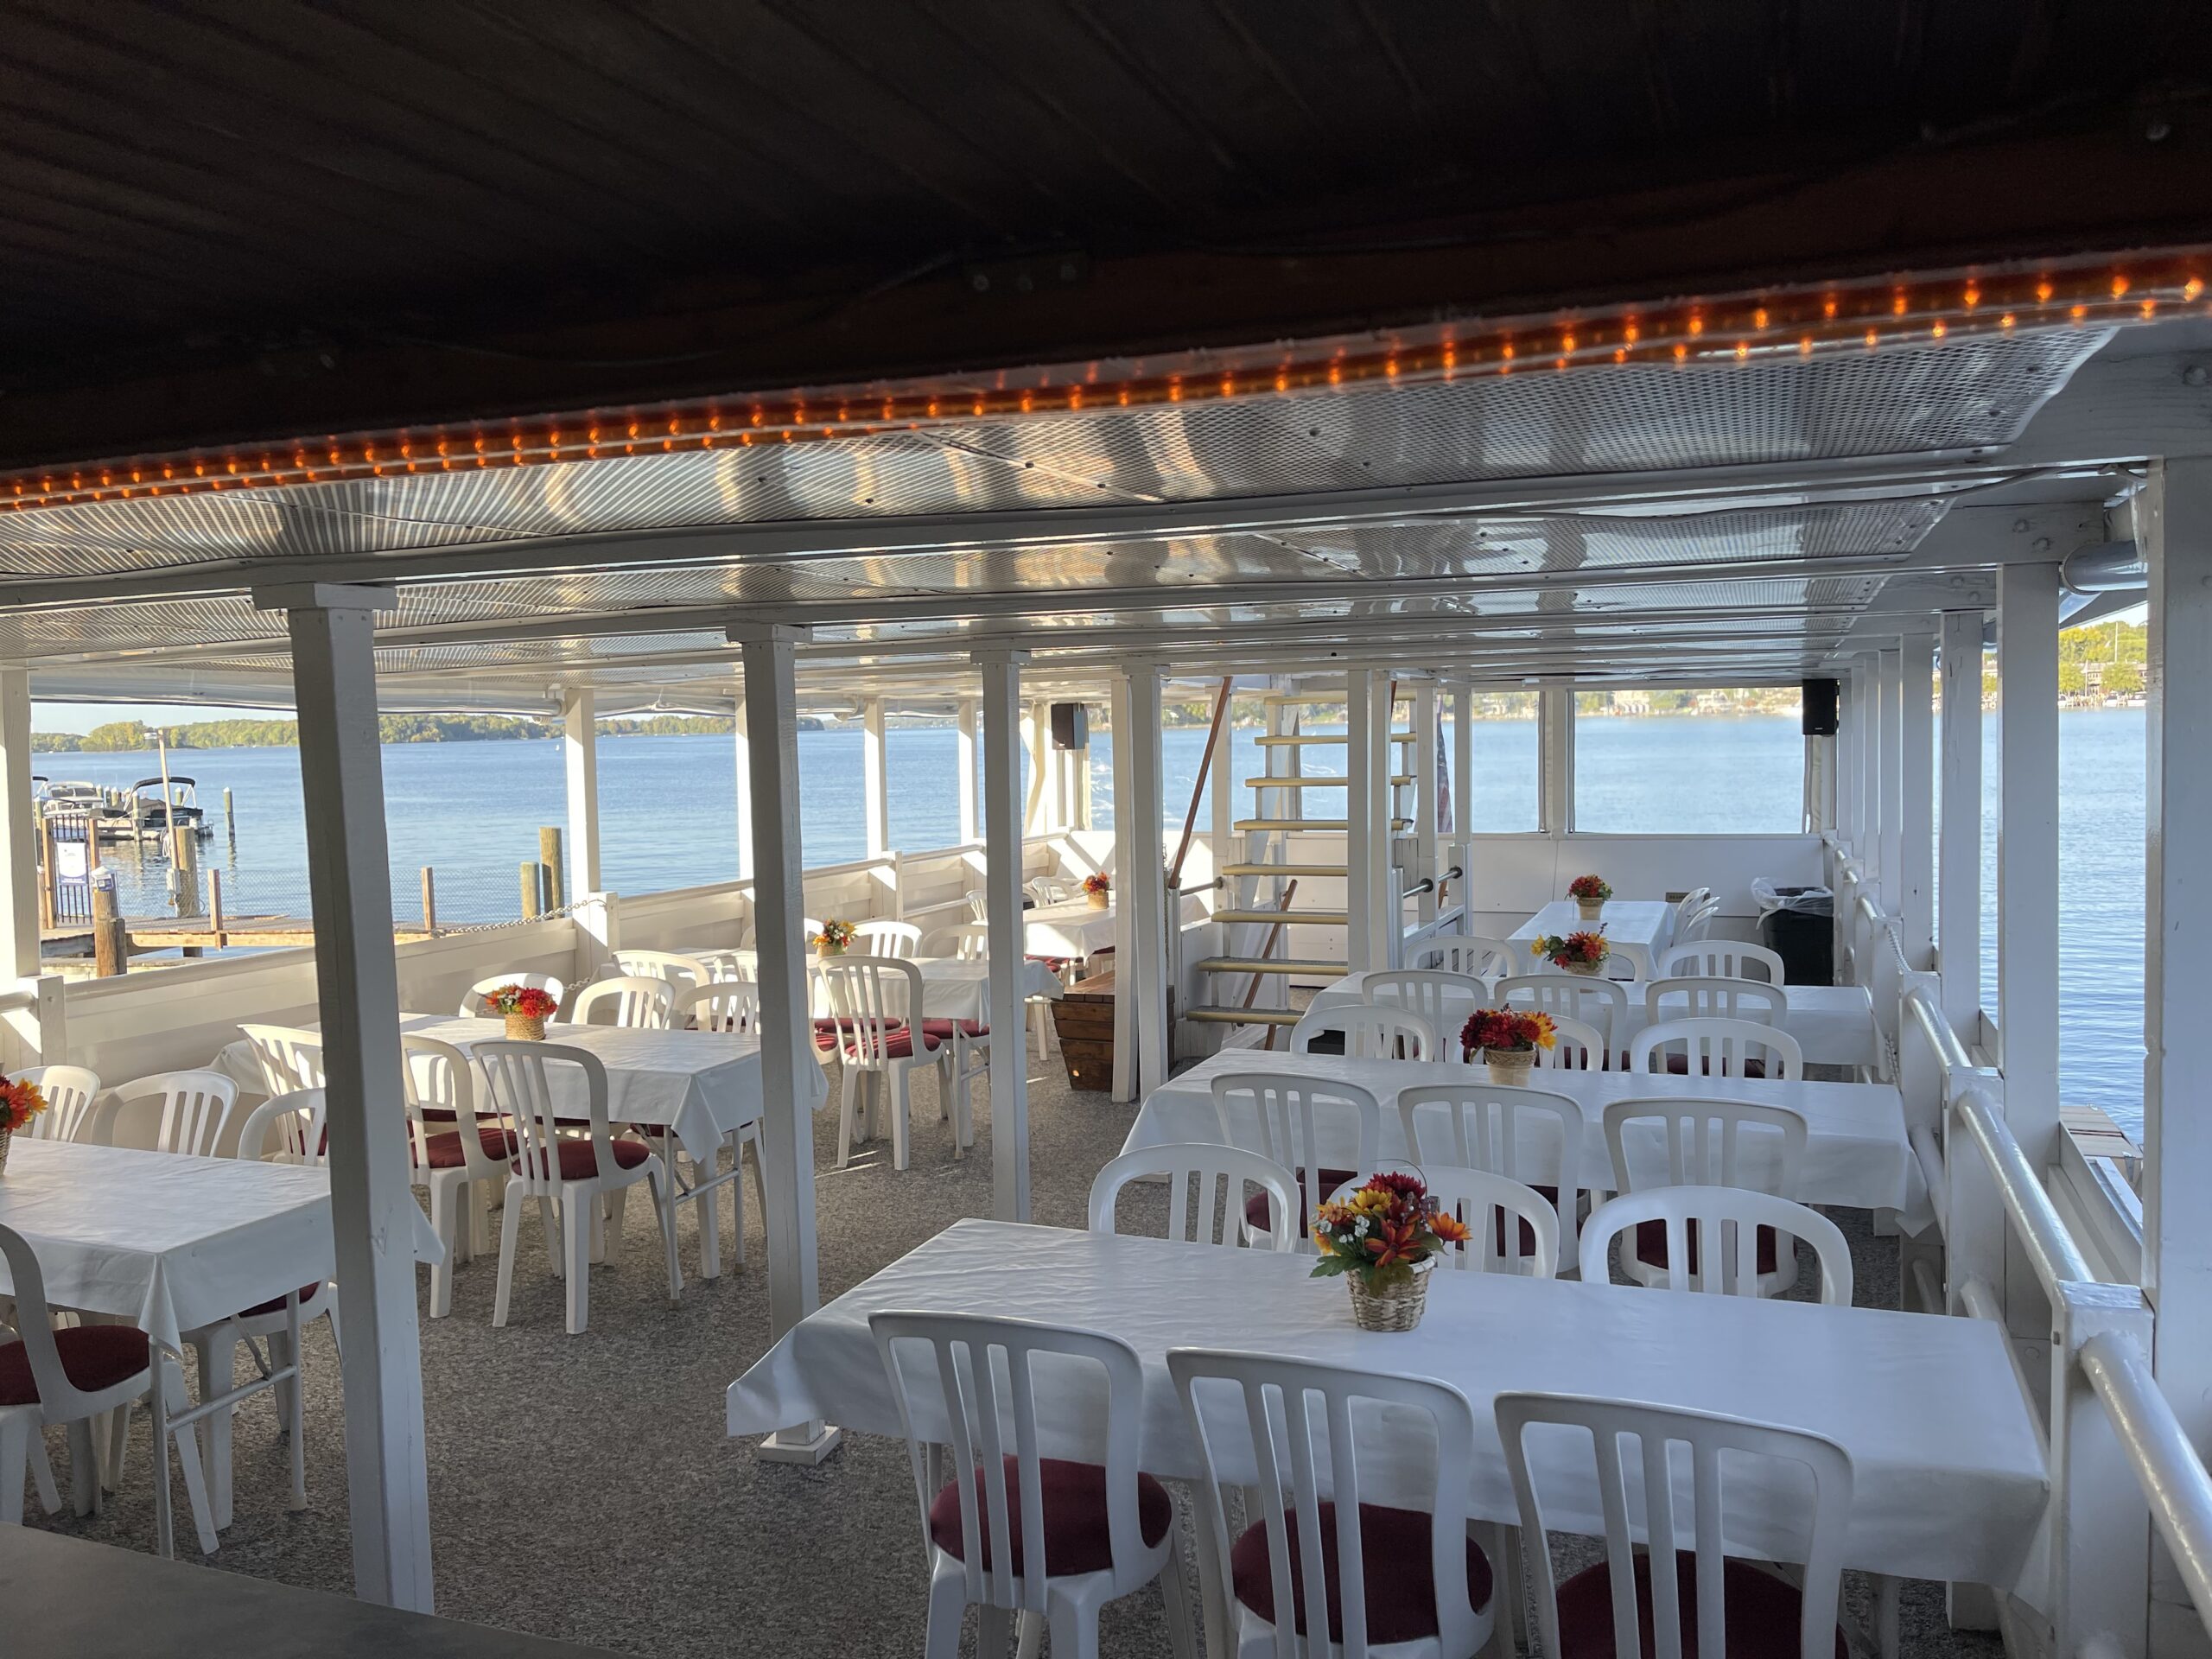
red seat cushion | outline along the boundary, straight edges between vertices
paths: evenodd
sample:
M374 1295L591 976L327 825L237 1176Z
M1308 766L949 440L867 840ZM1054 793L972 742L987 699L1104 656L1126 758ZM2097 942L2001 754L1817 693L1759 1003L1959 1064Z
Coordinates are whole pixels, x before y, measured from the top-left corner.
M1666 1057L1668 1072L1675 1075L1689 1075L1689 1057L1685 1054L1671 1054ZM1763 1078L1765 1075L1764 1062L1757 1058L1749 1058L1743 1061L1742 1074L1745 1078ZM1711 1063L1708 1059L1700 1064L1700 1074L1711 1075ZM1724 1063L1722 1075L1728 1075Z
M1368 1639L1370 1646L1413 1641L1437 1635L1436 1596L1431 1549L1432 1516L1426 1512L1363 1503L1359 1507ZM1270 1624L1277 1624L1265 1525L1256 1522L1238 1537L1230 1552L1233 1589L1238 1601ZM1323 1502L1319 1507L1331 1642L1344 1641L1335 1504ZM1491 1569L1481 1549L1471 1538L1465 1546L1470 1611L1479 1611L1491 1600ZM1297 1635L1306 1636L1306 1600L1295 1511L1285 1515Z
M909 1058L913 1057L912 1033L906 1025L887 1027L886 1054L888 1058ZM923 1051L925 1056L945 1040L950 1040L950 1021L934 1021L925 1020ZM824 1019L815 1021L817 1047L826 1052L835 1050L838 1046L837 1028L835 1020ZM931 1032L929 1027L944 1024L948 1029L941 1035Z
M1103 1571L1113 1566L1104 1467L1076 1461L1046 1459L1039 1461L1039 1485L1044 1504L1043 1531L1048 1577ZM1158 1480L1141 1473L1137 1478L1137 1510L1141 1535L1147 1546L1156 1546L1166 1535L1173 1520L1173 1500ZM957 1480L944 1486L931 1503L929 1518L931 1540L951 1557L965 1560ZM1022 1552L1019 1462L1009 1456L1004 1459L1008 1524L1013 1543L1009 1570L1017 1576L1025 1571ZM980 1468L976 1476L976 1499L985 1555L982 1567L991 1569L985 1474Z
M557 1142L559 1179L579 1180L594 1179L599 1172L593 1142L588 1139L563 1138ZM620 1136L610 1141L616 1166L627 1169L640 1164L652 1155L650 1147L643 1141ZM517 1156L511 1166L519 1173L524 1160Z
M1669 1266L1666 1223L1659 1219L1637 1224L1633 1248L1636 1260L1646 1267L1664 1270ZM1778 1236L1773 1228L1758 1226L1755 1243L1755 1270L1763 1275L1778 1272ZM1687 1271L1694 1275L1699 1272L1698 1225L1694 1221L1686 1224L1689 1258Z
M425 1141L425 1166L435 1169L464 1167L464 1148L459 1130L428 1135ZM496 1128L485 1128L479 1130L484 1154L492 1160L513 1159L518 1151L512 1132Z
M285 1299L281 1295L242 1311L237 1317L245 1318L282 1313L285 1306ZM304 1306L314 1295L323 1288L324 1281L301 1287L298 1293L300 1301Z
M1724 1649L1729 1659L1798 1659L1802 1596L1795 1587L1745 1560L1730 1558L1723 1563ZM1616 1659L1611 1589L1608 1567L1601 1561L1569 1579L1557 1589L1560 1659ZM1675 1556L1683 1654L1698 1652L1694 1555L1684 1550ZM1641 1659L1654 1659L1656 1650L1651 1607L1649 1556L1639 1549L1634 1562ZM1839 1629L1834 1659L1847 1659L1848 1648Z
M147 1370L150 1363L149 1341L144 1332L128 1325L96 1325L57 1329L53 1332L65 1376L72 1386L87 1394L103 1391ZM0 1406L35 1405L40 1398L23 1344L12 1340L0 1348Z
M979 1021L965 1020L936 1019L925 1017L921 1023L925 1039L935 1042L950 1041L956 1033L969 1039L988 1036L989 1027Z
M1270 1230L1274 1225L1271 1204L1268 1194L1262 1192L1252 1194L1245 1203L1245 1219L1250 1226ZM1319 1171L1322 1199L1359 1173L1351 1169L1335 1169L1325 1166ZM1309 1211L1320 1202L1307 1189L1305 1170L1296 1171L1301 1203Z

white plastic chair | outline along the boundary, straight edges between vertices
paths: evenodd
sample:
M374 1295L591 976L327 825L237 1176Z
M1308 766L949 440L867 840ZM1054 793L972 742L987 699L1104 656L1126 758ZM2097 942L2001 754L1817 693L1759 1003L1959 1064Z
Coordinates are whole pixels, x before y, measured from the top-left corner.
M1205 1467L1197 1488L1200 1551L1230 1602L1238 1659L1334 1659L1388 1655L1393 1659L1469 1659L1490 1642L1497 1597L1471 1605L1472 1586L1491 1578L1488 1561L1470 1535L1466 1471L1474 1465L1472 1411L1464 1395L1438 1382L1246 1351L1169 1349L1166 1361ZM1366 1551L1403 1556L1426 1548L1430 1560L1433 1605L1392 1610L1392 1622L1429 1633L1381 1646L1371 1637L1378 1608L1369 1604ZM1268 1595L1262 1606L1233 1594L1232 1544L1221 1492L1224 1481L1247 1488L1246 1510L1267 1542ZM1370 1484L1368 1460L1398 1478ZM1332 1605L1330 1577L1342 1587Z
M673 1026L735 1035L752 1035L758 1023L760 1005L757 984L747 980L716 979L706 983L690 986L676 993L671 1016Z
M1497 982L1493 990L1499 1005L1537 1009L1558 1018L1565 1015L1592 1028L1599 1033L1600 1051L1615 1065L1624 1047L1630 1010L1630 991L1621 983L1605 977L1546 972L1503 977Z
M753 1035L759 1022L758 988L750 982L720 981L678 993L674 1022L680 1027L691 1020L697 1029L735 1036ZM765 1189L765 1147L760 1119L753 1118L730 1130L723 1139L734 1161L727 1181L732 1187L735 1262L742 1267L747 1260L742 1179L745 1148L749 1145L753 1150L753 1174L763 1216L768 1213ZM698 1173L695 1160L695 1185L679 1196L693 1198L701 1211L702 1262L711 1278L720 1272L718 1230L706 1225L721 1173L718 1169ZM683 1148L672 1131L658 1132L647 1128L645 1135L673 1173ZM709 1259L705 1243L711 1235L716 1240L712 1259Z
M597 981L579 988L566 1008L569 1022L576 1025L597 1024L641 1029L668 1029L671 1024L676 990L669 980L657 976L620 976Z
M924 937L915 955L930 957L947 957L962 961L985 960L988 955L988 930L986 924L973 921L937 929Z
M1784 963L1777 952L1754 943L1708 939L1675 944L1666 952L1657 972L1662 976L1688 976L1731 977L1750 979L1758 977L1749 969L1763 969L1766 982L1780 987L1785 981Z
M1748 1019L1686 1018L1647 1026L1630 1043L1627 1069L1632 1072L1678 1071L1686 1075L1764 1078L1772 1082L1800 1079L1803 1071L1802 1047L1789 1033Z
M0 1523L22 1523L24 1476L38 1467L41 1502L52 1509L55 1498L41 1443L33 1447L45 1425L67 1426L73 1506L80 1516L94 1510L101 1483L95 1464L93 1421L111 1413L120 1425L131 1405L143 1402L149 1410L161 1469L153 1484L157 1550L166 1559L175 1554L168 1459L172 1444L183 1471L190 1509L203 1554L213 1554L219 1543L194 1435L189 1425L175 1426L170 1417L187 1405L181 1374L142 1331L130 1325L101 1324L54 1329L36 1252L19 1233L0 1225L0 1255L7 1262L16 1312L16 1336L32 1381L31 1398L0 1401Z
M523 972L493 976L476 982L462 996L457 1012L461 1017L499 1018L486 1000L490 993L509 985L547 990L557 999L563 997L565 988L561 979L543 973ZM555 1017L565 1017L565 1006Z
M1487 1083L1481 1068L1465 1068L1450 1082L1402 1088L1395 1101L1409 1156L1432 1181L1446 1167L1484 1171L1529 1186L1549 1198L1557 1213L1560 1266L1572 1269L1578 1259L1578 1217L1586 1185L1580 1164L1586 1122L1580 1103L1563 1093Z
M118 1086L113 1092L115 1109L109 1139L120 1128L124 1113L159 1109L153 1144L154 1149L174 1154L207 1157L214 1155L238 1098L238 1084L227 1074L208 1070L187 1070L137 1078Z
M33 1067L7 1074L10 1082L29 1082L38 1086L49 1109L31 1120L25 1132L31 1138L70 1141L92 1137L101 1128L105 1115L93 1109L103 1086L98 1075L85 1067L59 1064Z
M1370 972L1362 980L1362 1000L1371 1006L1396 1007L1418 1015L1427 1022L1436 1034L1440 1051L1457 1051L1457 1034L1474 1009L1489 1005L1491 994L1484 981L1472 976L1440 969L1400 969ZM1439 1058L1450 1057L1440 1052Z
M327 1161L324 1128L327 1108L325 1091L320 1088L297 1089L271 1096L252 1109L245 1121L232 1155L239 1160L319 1165ZM277 1148L272 1153L268 1145L271 1130L277 1134Z
M1686 1019L1729 1019L1780 1027L1788 1014L1788 999L1783 987L1738 977L1695 976L1654 979L1644 990L1647 1027Z
M913 923L891 918L874 918L855 924L854 947L864 954L908 960L918 954L921 930Z
M1689 944L1705 940L1719 912L1719 900L1709 894L1693 906L1686 902L1677 912L1681 919L1676 929L1675 938Z
M1508 942L1480 936L1434 936L1416 946L1419 967L1486 979L1510 970L1523 955Z
M1245 1211L1248 1243L1256 1235L1288 1234L1300 1250L1312 1251L1304 1215L1311 1199L1377 1162L1382 1109L1375 1096L1364 1088L1280 1071L1225 1072L1212 1078L1211 1088L1222 1144L1254 1152L1293 1173L1300 1202L1296 1224L1286 1228L1281 1213L1260 1196L1248 1202ZM1324 1164L1318 1159L1324 1122L1351 1116L1356 1129L1355 1154L1347 1166ZM1239 1134L1240 1103L1248 1103L1257 1128Z
M1446 1058L1434 1026L1419 1015L1397 1007L1363 1004L1339 1004L1310 1010L1293 1027L1290 1044L1293 1053L1309 1053L1313 1038L1332 1033L1342 1035L1345 1057L1363 1058L1403 1058L1431 1063Z
M1683 1185L1737 1187L1795 1199L1808 1136L1804 1116L1784 1106L1667 1096L1624 1098L1607 1103L1602 1118L1617 1192L1624 1195ZM1639 1284L1656 1285L1669 1273L1674 1256L1654 1231L1622 1254L1623 1271ZM1775 1267L1759 1279L1758 1294L1770 1296L1793 1286L1796 1274L1796 1253L1781 1249L1778 1238L1770 1238L1765 1244ZM1663 1171L1653 1158L1649 1135L1630 1147L1630 1125L1656 1124L1664 1151Z
M238 1027L251 1046L261 1068L264 1090L271 1097L296 1090L322 1088L325 1084L321 1036L318 1031L257 1024L241 1024Z
M1537 1049L1535 1062L1537 1070L1605 1070L1607 1058L1605 1043L1597 1028L1568 1015L1553 1015L1555 1043L1551 1050Z
M1026 889L1039 906L1067 902L1071 897L1071 883L1057 874L1041 874L1028 880Z
M1847 1243L1834 1223L1806 1205L1764 1192L1733 1186L1684 1185L1625 1193L1597 1208L1585 1227L1580 1247L1584 1281L1608 1283L1608 1256L1618 1236L1657 1223L1664 1229L1665 1249L1658 1262L1642 1241L1624 1253L1624 1270L1652 1287L1759 1297L1784 1287L1778 1267L1762 1270L1758 1263L1763 1247L1777 1264L1786 1249L1794 1261L1796 1240L1812 1245L1820 1266L1823 1304L1848 1306L1853 1300L1853 1274Z
M404 1080L410 1133L412 1184L429 1192L431 1226L445 1247L445 1259L432 1267L429 1316L439 1319L450 1314L454 1268L478 1249L486 1183L505 1183L518 1149L513 1135L495 1115L479 1116L473 1066L459 1048L427 1037L403 1033Z
M923 982L914 964L899 959L850 954L823 960L818 966L828 993L830 1024L824 1035L833 1046L842 1069L838 1167L849 1165L853 1141L861 1133L861 1114L888 1110L895 1169L905 1170L910 1162L911 1070L917 1062L933 1066L949 1054L949 1045L932 1038L912 1013L918 1014L923 1004ZM964 1096L952 1102L957 1147L964 1147L971 1138ZM864 1087L869 1097L864 1105L860 1096Z
M1421 1176L1440 1211L1462 1222L1471 1235L1465 1244L1447 1247L1441 1255L1444 1263L1454 1268L1508 1273L1547 1279L1556 1275L1560 1260L1560 1220L1552 1201L1522 1182L1483 1170L1454 1166L1423 1167ZM1349 1198L1372 1177L1363 1173L1340 1185L1325 1201Z
M925 1659L956 1659L966 1606L980 1607L978 1655L1004 1655L1011 1614L1043 1615L1055 1659L1095 1659L1101 1606L1160 1578L1178 1651L1189 1651L1192 1624L1175 1549L1173 1500L1156 1479L1139 1472L1143 1376L1135 1350L1112 1336L1015 1319L884 1310L868 1320L907 1438L931 1575ZM1066 1460L1039 1454L1037 1395L1058 1393L1095 1366L1106 1382L1103 1405L1090 1414L1104 1441L1096 1487ZM1049 1515L1061 1505L1105 1519L1103 1552L1056 1562L1047 1543ZM942 1456L950 1476L941 1486L933 1473ZM1065 1536L1097 1528L1051 1527Z
M710 982L715 976L708 963L696 955L655 950L619 949L611 953L621 977L659 977L669 982L673 992Z
M493 1325L506 1325L523 1200L532 1198L554 1209L566 1249L567 1332L577 1335L588 1326L589 1249L602 1199L641 1180L649 1183L664 1243L670 1300L681 1294L670 1175L644 1141L610 1135L607 1073L600 1058L587 1049L547 1042L494 1040L475 1044L472 1052L489 1084L493 1102L515 1128L522 1154L512 1162L506 1185ZM606 1260L611 1267L619 1255L620 1214L605 1230ZM579 1103L587 1109L588 1135L563 1137L559 1126L577 1120ZM556 1073L565 1077L569 1088L556 1083Z
M1205 1143L1156 1145L1122 1154L1109 1160L1093 1180L1089 1198L1089 1228L1092 1232L1117 1233L1116 1213L1119 1195L1130 1183L1156 1177L1166 1178L1170 1206L1166 1237L1175 1241L1235 1247L1242 1238L1257 1233L1267 1248L1286 1252L1296 1247L1298 1228L1249 1229L1243 1217L1255 1188L1268 1202L1270 1215L1295 1216L1301 1207L1296 1179L1289 1170L1272 1160L1239 1147ZM1189 1188L1196 1181L1195 1200Z
M1731 1636L1775 1637L1774 1618L1796 1612L1797 1659L1833 1659L1840 1644L1836 1615L1853 1485L1849 1456L1834 1442L1811 1433L1704 1413L1637 1403L1527 1393L1498 1395L1493 1407L1524 1538L1541 1541L1549 1526L1532 1467L1530 1427L1546 1484L1573 1471L1578 1499L1593 1474L1606 1544L1605 1557L1560 1586L1548 1548L1529 1549L1541 1652L1560 1656L1560 1599L1580 1603L1607 1587L1612 1652L1686 1659L1688 1618L1694 1611L1698 1659L1713 1659L1738 1647ZM1810 1501L1796 1506L1806 1519L1801 1583L1782 1582L1753 1564L1741 1541L1730 1552L1727 1500L1748 1496L1750 1507L1770 1512L1787 1499L1769 1487L1775 1465L1795 1465L1785 1487L1810 1490ZM1756 1600L1757 1606L1732 1620L1728 1604ZM1684 1541L1676 1528L1687 1510L1692 1535ZM1586 1430L1588 1440L1560 1431Z

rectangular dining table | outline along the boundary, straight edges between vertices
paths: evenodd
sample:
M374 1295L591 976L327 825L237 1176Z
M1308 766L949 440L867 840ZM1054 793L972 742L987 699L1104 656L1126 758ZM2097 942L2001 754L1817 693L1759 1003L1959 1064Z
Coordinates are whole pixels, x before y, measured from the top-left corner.
M1030 907L1023 912L1027 951L1033 956L1060 959L1084 959L1115 944L1115 906L1092 906L1085 897Z
M1602 929L1611 950L1632 967L1637 979L1655 977L1656 965L1674 940L1678 906L1669 901L1606 900L1597 922L1584 921L1575 900L1560 899L1546 904L1507 938L1525 948L1541 937Z
M1567 1096L1581 1109L1585 1124L1578 1179L1584 1187L1610 1188L1612 1167L1602 1127L1603 1108L1612 1101L1634 1097L1738 1100L1789 1107L1805 1116L1808 1139L1796 1197L1808 1204L1893 1211L1915 1232L1933 1217L1924 1177L1908 1141L1901 1095L1892 1085L1559 1069L1533 1071L1528 1087ZM1213 1079L1230 1073L1257 1072L1356 1084L1373 1094L1381 1106L1378 1159L1406 1160L1410 1151L1395 1102L1402 1088L1458 1081L1480 1088L1489 1083L1486 1068L1456 1061L1441 1063L1232 1050L1215 1054L1155 1090L1143 1103L1123 1150L1181 1142L1223 1143L1224 1136L1212 1096ZM1324 1167L1349 1168L1357 1162L1357 1122L1349 1110L1319 1116L1314 1160ZM1550 1147L1533 1140L1522 1154L1535 1165L1518 1179L1548 1185L1558 1179L1556 1138ZM1235 1103L1238 1120L1227 1126L1227 1142L1255 1148L1263 1145L1255 1109L1248 1098Z
M2043 1452L1997 1327L1979 1320L1466 1272L1434 1274L1423 1322L1412 1332L1374 1333L1356 1328L1343 1284L1309 1278L1310 1257L988 1221L963 1220L806 1317L728 1387L727 1432L749 1437L817 1419L876 1435L902 1435L900 1411L868 1329L868 1315L884 1309L998 1315L1106 1332L1131 1344L1142 1369L1139 1466L1159 1478L1195 1479L1205 1467L1165 1363L1180 1347L1268 1353L1444 1382L1470 1401L1478 1428L1465 1490L1475 1518L1510 1523L1518 1519L1491 1408L1497 1394L1526 1390L1620 1397L1797 1427L1833 1438L1853 1458L1854 1481L1845 1555L1849 1567L1904 1577L1987 1584L2034 1597L2033 1542L2049 1490ZM1802 1507L1777 1471L1731 1473L1731 1543L1766 1560L1802 1560ZM1035 1391L1043 1455L1096 1460L1103 1451L1095 1372L1071 1363L1062 1385L1041 1377ZM1538 1486L1556 1530L1603 1533L1586 1440L1578 1459L1531 1440ZM1395 1460L1363 1449L1363 1495L1424 1491L1431 1473L1412 1447ZM1205 1417L1224 1479L1251 1477L1242 1408ZM927 1443L949 1439L939 1391L909 1390L915 1433Z
M1786 985L1781 988L1787 1003L1780 1027L1797 1040L1808 1064L1858 1067L1878 1066L1882 1052L1868 988L1856 985ZM1319 1008L1366 1001L1365 984L1372 974L1363 971L1346 975L1315 992L1308 1007ZM1614 1033L1614 1047L1622 1050L1649 1022L1644 982L1623 982L1630 1002L1626 1029ZM1439 1034L1448 1043L1456 1043L1458 1031L1478 1004L1472 995L1446 998L1447 1029ZM1495 982L1484 982L1486 997Z

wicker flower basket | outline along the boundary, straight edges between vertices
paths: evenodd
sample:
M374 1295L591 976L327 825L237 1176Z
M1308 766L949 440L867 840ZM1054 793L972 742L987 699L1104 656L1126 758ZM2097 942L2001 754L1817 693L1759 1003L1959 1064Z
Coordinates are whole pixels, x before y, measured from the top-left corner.
M526 1041L543 1041L546 1036L546 1016L509 1013L504 1016L505 1038L510 1040Z
M1090 908L1103 910L1109 908L1111 894L1108 892L1089 892L1084 895Z
M1484 1049L1478 1052L1492 1081L1503 1086L1525 1087L1529 1085L1535 1060L1534 1050Z
M10 1148L14 1131L0 1128L0 1174L4 1174L7 1164Z
M818 960L824 960L844 955L847 946L841 944L836 944L823 939L817 944L816 949Z
M1604 958L1595 961L1568 962L1560 965L1566 972L1586 976L1597 976L1604 965Z
M1350 1289L1355 1321L1361 1329L1377 1332L1408 1332L1418 1325L1424 1312L1429 1264L1425 1262L1414 1267L1409 1278L1395 1280L1375 1290L1368 1287L1363 1274L1356 1270L1344 1275Z
M1601 919L1604 905L1604 900L1578 899L1577 903L1580 918L1586 921L1594 922Z

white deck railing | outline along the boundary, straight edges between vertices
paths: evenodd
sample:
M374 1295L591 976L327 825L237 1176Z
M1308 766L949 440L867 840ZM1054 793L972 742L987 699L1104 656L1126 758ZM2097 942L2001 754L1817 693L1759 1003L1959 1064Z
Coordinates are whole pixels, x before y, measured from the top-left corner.
M2139 1286L2102 1280L2052 1197L2050 1177L2036 1170L2005 1120L2002 1072L1978 1065L1942 1011L1936 976L1915 969L1902 955L1897 923L1879 905L1878 887L1842 846L1832 843L1840 969L1870 991L1889 1072L1904 1096L1909 1135L1931 1192L1939 1238L1902 1241L1905 1281L1928 1310L1990 1319L2005 1330L2023 1394L2045 1438L2052 1486L2044 1537L2046 1629L2024 1632L2039 1651L2139 1656L2148 1649L2152 1592L2151 1524L2164 1541L2208 1634L2212 1636L2212 1479L2157 1382L2151 1364L2153 1314ZM2040 1387L2028 1369L2047 1344L2049 1373ZM2017 1600L2001 1611L2007 1621L2030 1616Z

